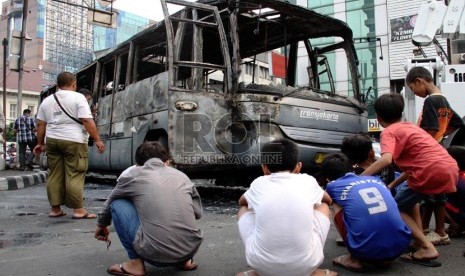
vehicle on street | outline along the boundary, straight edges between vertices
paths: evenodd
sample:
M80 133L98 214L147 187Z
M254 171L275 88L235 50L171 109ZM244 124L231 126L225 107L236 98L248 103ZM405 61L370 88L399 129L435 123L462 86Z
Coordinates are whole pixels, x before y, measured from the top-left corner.
M99 154L94 146L89 147L90 171L120 172L134 163L134 151L142 141L159 141L168 147L178 168L192 176L211 177L215 174L223 175L229 172L239 177L249 170L260 173L260 152L261 144L283 137L289 138L298 144L305 171L317 168L326 154L338 151L343 137L367 130L367 111L364 101L367 97L361 89L352 31L345 22L284 1L270 0L229 1L225 0L203 0L196 2L161 0L166 18L122 43L76 73L79 88L87 88L93 92L93 104L97 107L96 124L107 149L104 154ZM258 77L280 74L282 78L258 83ZM269 56L269 68L259 66L258 59ZM52 86L42 92L42 99L54 92L56 87ZM248 82L244 76L246 70L253 77ZM279 60L276 56L281 56L281 66L271 66ZM171 13L173 6L183 8Z
M17 156L17 150L16 143L11 142L7 142L7 146L5 160L5 167L8 168L13 169L15 168L17 163L18 163Z

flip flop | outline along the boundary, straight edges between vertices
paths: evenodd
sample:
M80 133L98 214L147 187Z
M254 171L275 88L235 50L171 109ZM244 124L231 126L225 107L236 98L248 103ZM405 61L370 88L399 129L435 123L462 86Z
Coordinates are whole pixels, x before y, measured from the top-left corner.
M190 259L183 264L177 265L177 269L184 271L189 271L196 270L198 266L196 263L194 263L193 259Z
M352 272L363 273L361 272L365 272L368 270L364 267L358 268L349 266L342 263L342 256L340 256L333 260L333 265L337 267L339 267Z
M242 276L250 276L257 275L255 271L253 270L249 270L247 271L240 272L244 275Z
M116 264L118 268L121 271L117 271L111 268L114 266L112 265L107 268L107 273L112 274L110 275L123 276L138 276L133 274L132 274L125 270L122 263L118 264Z
M66 216L66 212L65 214L62 210L61 212L55 215L50 215L49 213L49 217L52 218L56 218L64 216Z
M441 266L441 263L434 260L435 258L421 259L414 256L414 252L409 252L409 253L401 255L400 258L400 260L405 262L420 265L430 267L437 267Z
M94 214L85 213L83 216L74 216L73 214L72 219L95 219L98 217Z

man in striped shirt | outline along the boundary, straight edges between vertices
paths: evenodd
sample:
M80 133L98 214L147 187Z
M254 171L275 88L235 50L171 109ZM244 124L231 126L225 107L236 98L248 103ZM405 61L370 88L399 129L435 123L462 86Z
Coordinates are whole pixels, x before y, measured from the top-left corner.
M23 111L23 115L17 118L14 125L14 132L17 136L19 147L19 158L20 170L32 170L32 167L34 155L33 156L32 151L37 144L37 140L34 131L36 131L36 127L33 119L30 117L31 113L31 109L26 109ZM26 148L29 147L31 152L26 158Z

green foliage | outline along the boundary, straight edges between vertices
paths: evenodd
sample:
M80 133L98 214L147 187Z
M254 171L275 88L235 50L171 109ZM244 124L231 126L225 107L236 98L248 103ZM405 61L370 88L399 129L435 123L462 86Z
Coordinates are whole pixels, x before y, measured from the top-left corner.
M14 123L10 123L7 129L6 136L7 141L15 141L16 139L13 128L14 128Z

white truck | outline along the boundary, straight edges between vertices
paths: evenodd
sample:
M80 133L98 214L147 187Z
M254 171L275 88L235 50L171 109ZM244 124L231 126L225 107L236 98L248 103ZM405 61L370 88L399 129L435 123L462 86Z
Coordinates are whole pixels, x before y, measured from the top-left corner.
M442 49L435 38L438 30L442 30L442 36L446 38L465 39L465 0L451 0L447 7L443 2L429 0L422 4L419 11L416 23L412 36L412 43L417 46L427 46L433 43L437 45L438 50ZM413 67L422 66L430 70L437 85L448 100L452 108L465 120L465 55L459 57L455 56L451 63L447 64L447 53L429 58L414 58L408 59L405 68L407 72ZM423 105L424 99L414 95L406 84L404 94L406 103L405 114L406 120L411 122L416 123ZM465 146L465 128L463 127L448 136L444 141L444 146L455 145L460 145Z

